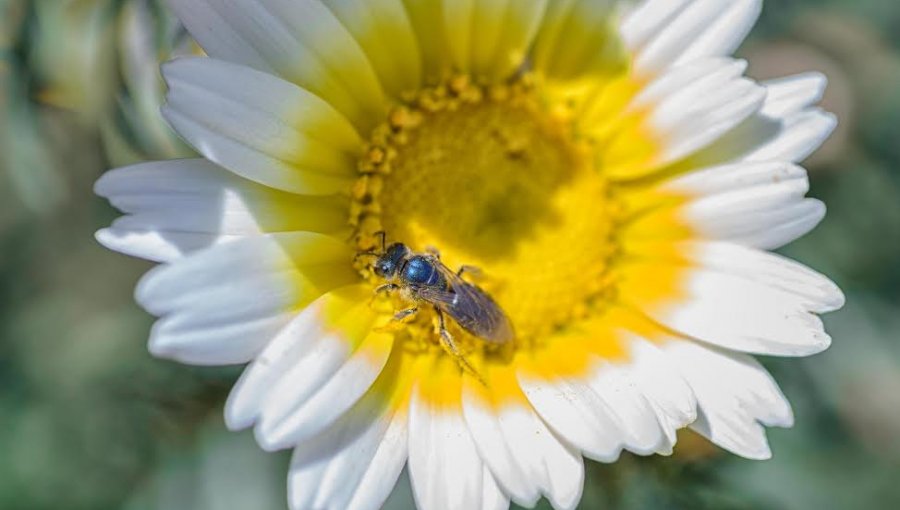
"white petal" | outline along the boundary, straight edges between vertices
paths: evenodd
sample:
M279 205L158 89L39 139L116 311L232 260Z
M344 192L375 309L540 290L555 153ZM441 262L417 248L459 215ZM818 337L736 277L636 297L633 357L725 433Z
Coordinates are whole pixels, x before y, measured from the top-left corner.
M623 18L621 25L621 35L630 49L636 53L678 15L683 11L685 6L692 2L692 0L645 0L627 13Z
M532 507L540 497L540 487L528 476L525 465L520 462L520 456L515 449L516 445L509 445L504 435L500 414L500 410L491 408L476 394L467 388L464 392L463 403L463 410L469 430L483 460L515 502L521 506ZM516 410L510 410L503 414L515 414ZM534 448L534 444L529 444L527 448ZM523 408L519 413L528 413Z
M616 24L616 5L611 0L548 1L532 53L533 67L537 73L554 81L581 81L590 86L596 86L596 80L622 70L626 62L626 57L622 42L618 36Z
M381 507L398 479L407 458L407 426L405 413L394 413L392 409L378 408L371 402L361 402L359 406L347 413L343 418L321 434L297 446L294 451L288 478L290 508L300 510L313 508L339 510L351 509L375 510Z
M765 99L766 89L741 75L746 66L745 62L728 59L700 60L670 71L648 85L632 102L624 117L635 111L646 112L646 128L651 130L662 144L661 153L636 168L626 156L624 165L620 161L623 154L628 154L634 141L626 137L614 138L607 142L606 171L614 179L630 179L642 177L685 158L711 145L760 109Z
M689 64L668 70L649 82L635 97L632 101L632 108L637 107L646 108L685 91L686 87L690 86L699 87L693 95L702 95L702 93L742 76L747 67L747 61L728 58L710 58L696 61Z
M362 143L353 128L341 115L322 100L299 87L267 74L241 66L208 58L184 58L166 64L162 70L170 89L162 112L175 129L206 157L238 174L261 183L291 192L314 194L329 194L346 189L354 174L356 157Z
M627 367L612 363L602 363L594 370L589 383L591 387L605 405L599 412L604 412L609 415L623 440L625 448L638 454L647 455L658 452L668 452L671 448L657 418L656 413Z
M762 0L730 0L721 12L712 22L704 26L702 32L678 58L674 65L680 65L702 58L731 55L740 45L749 33L761 13L762 5Z
M210 293L228 290L227 287L239 287L239 282L246 281L252 283L258 278L264 279L283 274L284 288L300 286L289 277L307 268L316 267L315 273L323 276L333 271L326 270L330 265L347 266L353 255L352 250L345 244L328 236L313 233L295 232L251 237L205 250L172 264L160 266L152 270L142 279L136 291L137 300L152 313L159 315L178 311L185 306L199 304L194 293ZM320 292L321 288L312 285L317 280L308 280L310 293ZM340 272L339 279L353 273L352 269ZM266 296L250 296L251 301Z
M391 335L371 331L377 314L369 308L370 289L363 285L353 285L328 293L311 305L276 338L266 348L253 363L234 390L225 412L230 427L239 428L256 421L256 436L262 447L272 450L284 448L307 439L329 425L360 398L372 384L383 368L391 349Z
M809 187L807 174L803 169L786 163L770 162L761 163L729 165L702 170L679 178L667 183L665 187L678 193L696 194L700 197L683 206L682 217L701 232L701 237L729 241L759 248L770 249L777 248L807 233L824 217L824 208L818 200L803 198Z
M376 510L387 499L395 485L407 461L408 443L408 419L405 413L398 412L394 417L390 427L380 442L378 452L374 458L357 486L353 497L345 508L349 510Z
M353 254L345 244L323 235L308 233L294 233L250 237L205 249L173 263L153 269L139 283L136 293L137 301L152 313L163 317L154 327L150 342L151 351L157 355L195 363L214 364L246 362L261 349L296 310L331 289L357 280L348 262Z
M812 311L821 309L821 305L806 297L768 285L764 282L701 268L688 270L683 291L685 295L679 298L677 303L659 307L644 307L644 312L663 325L686 336L737 351L784 356L805 356L824 351L830 344L830 338L824 331L821 320Z
M785 119L777 135L746 155L744 159L748 161L756 161L779 160L795 162L803 161L819 147L827 139L837 126L837 120L834 115L818 109L808 109Z
M418 90L422 82L421 56L411 23L401 0L324 0L324 3L341 23L353 36L375 70L384 89L392 94L395 99L401 98L403 93Z
M686 193L700 197L704 197L734 191L739 191L758 186L772 186L784 182L808 183L806 170L801 167L786 162L773 161L769 162L741 163L723 165L696 170L671 180L664 184L664 188L676 193Z
M499 486L492 475L489 469L485 466L483 469L483 491L481 508L485 510L506 510L509 508L510 500L506 494Z
M660 345L667 356L675 362L696 396L700 412L698 421L691 427L717 444L739 455L755 459L764 459L771 456L764 430L760 423L770 426L789 427L793 425L793 415L789 404L768 372L749 356L727 352L687 341L673 340Z
M623 446L624 440L618 427L606 411L606 406L597 394L584 382L577 380L563 380L559 379L551 381L536 379L524 374L519 374L518 379L522 389L535 410L553 431L569 443L583 452L586 457L605 462L611 462L617 459Z
M720 0L697 0L690 3L663 24L659 25L660 29L642 48L640 52L635 58L635 70L641 74L652 74L674 64L678 64L705 57L730 55L744 39L758 16L761 4L760 0L735 0L728 2Z
M262 417L256 431L265 447L274 449L309 439L318 432L326 429L370 388L383 369L391 351L394 335L376 332L369 335L355 351L348 355L344 355L345 359L337 368L332 368L330 376L312 393L306 392L306 384L279 383L272 391L273 395L285 394L293 388L295 392L293 398L297 402L292 408L286 405L290 398L286 398L284 402L269 408L268 404L263 408ZM314 348L332 352L320 354L314 350L303 359L297 362L298 367L315 367L308 375L308 380L316 380L319 371L333 359L334 346L328 345ZM324 338L319 342L331 342L340 341L335 338ZM285 382L292 377L288 373Z
M154 356L176 360L183 363L198 365L225 365L245 363L254 358L259 351L291 318L291 313L274 311L270 308L279 308L280 303L264 302L259 309L247 309L237 318L223 316L217 304L205 307L192 307L189 314L175 315L158 320L151 329L149 349ZM251 287L247 287L247 291L256 291Z
M754 204L747 202L736 203L735 209L717 219L707 215L695 223L701 232L703 237L727 241L763 249L773 249L778 248L804 235L814 228L824 218L825 210L824 206L820 201L813 199L793 200L766 207L765 203Z
M816 108L806 108L783 117L766 115L761 112L752 116L713 144L689 159L679 169L689 170L695 168L719 165L727 162L742 161L752 162L771 161L800 162L808 156L825 141L837 125L837 120L833 115ZM767 110L765 104L762 110Z
M581 500L584 483L584 469L582 456L562 444L546 429L546 439L543 443L543 451L536 451L538 458L542 453L544 461L541 465L544 471L542 475L547 484L541 490L556 510L570 510L576 508ZM516 432L511 426L507 430L507 437L513 436ZM528 443L520 436L520 443L524 449Z
M827 78L822 73L812 72L763 82L768 92L766 103L761 113L771 117L782 118L801 111L819 102L823 96L827 83Z
M731 240L749 246L769 250L777 249L805 235L813 229L824 219L826 211L824 203L815 199L806 199L800 202L784 208L772 215L765 218L751 231L745 232L741 235L732 237Z
M583 464L581 456L570 447L562 444L526 403L508 404L495 408L488 405L472 388L472 380L468 386L463 396L463 411L473 438L483 459L503 488L518 505L529 507L533 506L542 493L549 499L555 509L573 509L580 500L583 486Z
M484 482L483 465L462 416L461 410L457 408L448 408L433 404L414 393L410 409L409 426L409 472L417 507L423 510L464 509L481 509L484 493Z
M501 80L508 77L523 64L528 50L540 24L547 0L535 0L527 2L512 0L490 0L484 1L462 0L443 1L445 30L448 35L448 44L451 55L458 69L472 74L477 78L485 77L494 80Z
M659 423L666 436L667 442L662 444L660 452L667 454L676 441L676 431L695 421L697 417L695 396L685 380L666 358L656 345L644 339L633 336L628 340L629 348L629 362L625 365L639 389L655 411Z
M364 53L351 35L321 2L305 0L169 0L170 6L192 35L212 57L245 65L280 76L322 97L366 132L385 117L385 100L376 75Z
M113 226L98 231L95 235L98 242L109 249L133 256L142 258L156 262L172 262L186 255L238 237L209 234L174 232L164 232L152 230L146 231L136 231L132 229L118 229Z
M443 4L437 1L402 0L415 33L422 59L422 65L423 73L426 83L432 83L446 77L452 64L447 47L447 38L443 21Z
M680 252L687 254L690 259L704 267L732 275L740 276L748 280L801 297L806 298L810 310L817 313L824 313L834 311L844 306L845 298L840 289L825 276L801 264L779 255L724 242L687 242L681 244Z
M305 308L288 324L275 337L247 368L232 390L225 408L225 422L231 430L243 429L255 423L259 416L263 404L272 394L274 385L300 360L316 348L323 338L328 338L328 330L337 328L355 319L360 311L359 303L369 291L364 284L337 289L324 295ZM350 350L355 339L342 339L337 331L333 335L334 344L318 347Z
M704 220L715 221L712 216L726 212L735 215L744 214L748 211L769 211L784 204L797 202L805 196L809 189L809 182L806 173L793 170L776 175L775 179L763 180L761 184L727 189L722 193L714 193L703 196L685 206L685 216L691 220L703 224Z
M204 247L240 237L278 231L311 231L325 233L340 233L346 228L346 201L337 197L298 196L262 186L242 178L204 159L189 159L143 163L110 171L103 175L95 185L95 193L109 199L114 206L129 215L116 219L111 228L98 233L98 239L110 248L157 261L171 261Z
M659 163L664 164L676 161L708 145L739 124L762 106L765 98L765 89L751 80L733 76L734 66L729 65L687 85L679 91L664 98L654 109L648 121L666 141L666 147Z

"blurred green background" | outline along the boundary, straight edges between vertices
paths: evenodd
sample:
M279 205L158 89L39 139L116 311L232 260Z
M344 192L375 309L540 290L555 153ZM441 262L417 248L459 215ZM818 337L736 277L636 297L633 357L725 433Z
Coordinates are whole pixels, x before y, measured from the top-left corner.
M239 369L193 368L151 358L144 345L152 319L131 300L134 282L151 265L103 250L91 236L117 214L91 191L93 182L106 168L143 160L191 155L157 116L162 90L156 62L197 50L176 21L154 0L0 0L0 471L0 509L255 510L284 509L287 456L261 453L250 435L225 432L220 409ZM768 0L761 21L740 53L751 60L750 74L760 79L819 69L831 78L824 106L838 114L842 124L829 143L806 163L812 178L812 194L827 202L830 215L815 232L785 249L786 253L833 277L848 294L847 308L824 318L836 342L825 354L802 360L765 359L796 408L797 427L768 433L776 456L769 462L746 461L724 453L696 438L685 434L672 458L641 458L628 455L612 466L589 463L582 509L900 509L900 179L900 3L896 0ZM386 506L393 509L412 508L409 486L402 482Z

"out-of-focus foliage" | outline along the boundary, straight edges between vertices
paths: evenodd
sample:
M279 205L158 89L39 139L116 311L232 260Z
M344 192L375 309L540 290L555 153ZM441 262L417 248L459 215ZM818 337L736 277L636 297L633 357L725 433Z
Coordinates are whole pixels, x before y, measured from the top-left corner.
M152 320L130 300L134 282L150 265L102 250L91 237L116 214L91 192L93 182L106 168L141 160L190 156L190 152L159 118L158 109L164 89L156 62L199 51L160 3L150 0L0 0L0 509L284 510L285 455L262 454L248 434L225 433L220 408L238 369L194 369L150 358L143 345ZM796 407L797 427L769 432L776 458L767 462L744 461L686 433L672 458L640 458L628 455L615 465L588 464L583 509L900 509L900 264L900 18L897 0L769 0L759 25L742 53L751 60L750 73L760 79L811 70L826 71L831 83L824 105L841 117L841 127L826 147L806 163L812 174L812 191L830 206L822 227L784 251L835 278L848 294L847 308L824 318L836 342L827 353L804 360L765 360ZM388 509L411 509L410 487L404 481L389 501Z

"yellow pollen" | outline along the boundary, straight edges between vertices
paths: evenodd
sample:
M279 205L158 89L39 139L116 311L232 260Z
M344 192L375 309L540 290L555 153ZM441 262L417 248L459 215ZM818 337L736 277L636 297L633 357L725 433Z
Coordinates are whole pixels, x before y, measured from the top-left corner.
M378 231L386 232L388 242L403 242L416 252L432 247L440 251L442 262L454 271L461 265L478 266L482 275L467 279L489 292L509 316L516 330L516 348L540 345L552 333L600 308L610 287L609 267L617 248L614 236L621 208L597 164L596 150L588 141L577 137L571 121L546 104L526 77L508 85L482 88L461 75L438 87L422 90L405 105L392 110L386 122L375 130L359 167L361 175L353 189L351 219L359 251L380 249ZM432 313L427 310L411 321L397 326L396 331L412 340L407 349L432 348L437 342ZM469 353L485 344L468 336L450 322L450 331ZM409 306L396 298L381 302L387 312ZM360 260L358 269L375 284L379 283L366 267L369 260Z

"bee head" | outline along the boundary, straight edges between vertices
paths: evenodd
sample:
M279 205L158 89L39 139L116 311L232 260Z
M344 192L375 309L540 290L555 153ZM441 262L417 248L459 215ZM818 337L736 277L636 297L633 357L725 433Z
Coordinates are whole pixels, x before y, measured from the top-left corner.
M408 248L402 243L394 243L389 246L382 255L380 255L373 266L373 270L378 277L385 278L390 278L394 276L399 269L403 261L409 252Z

